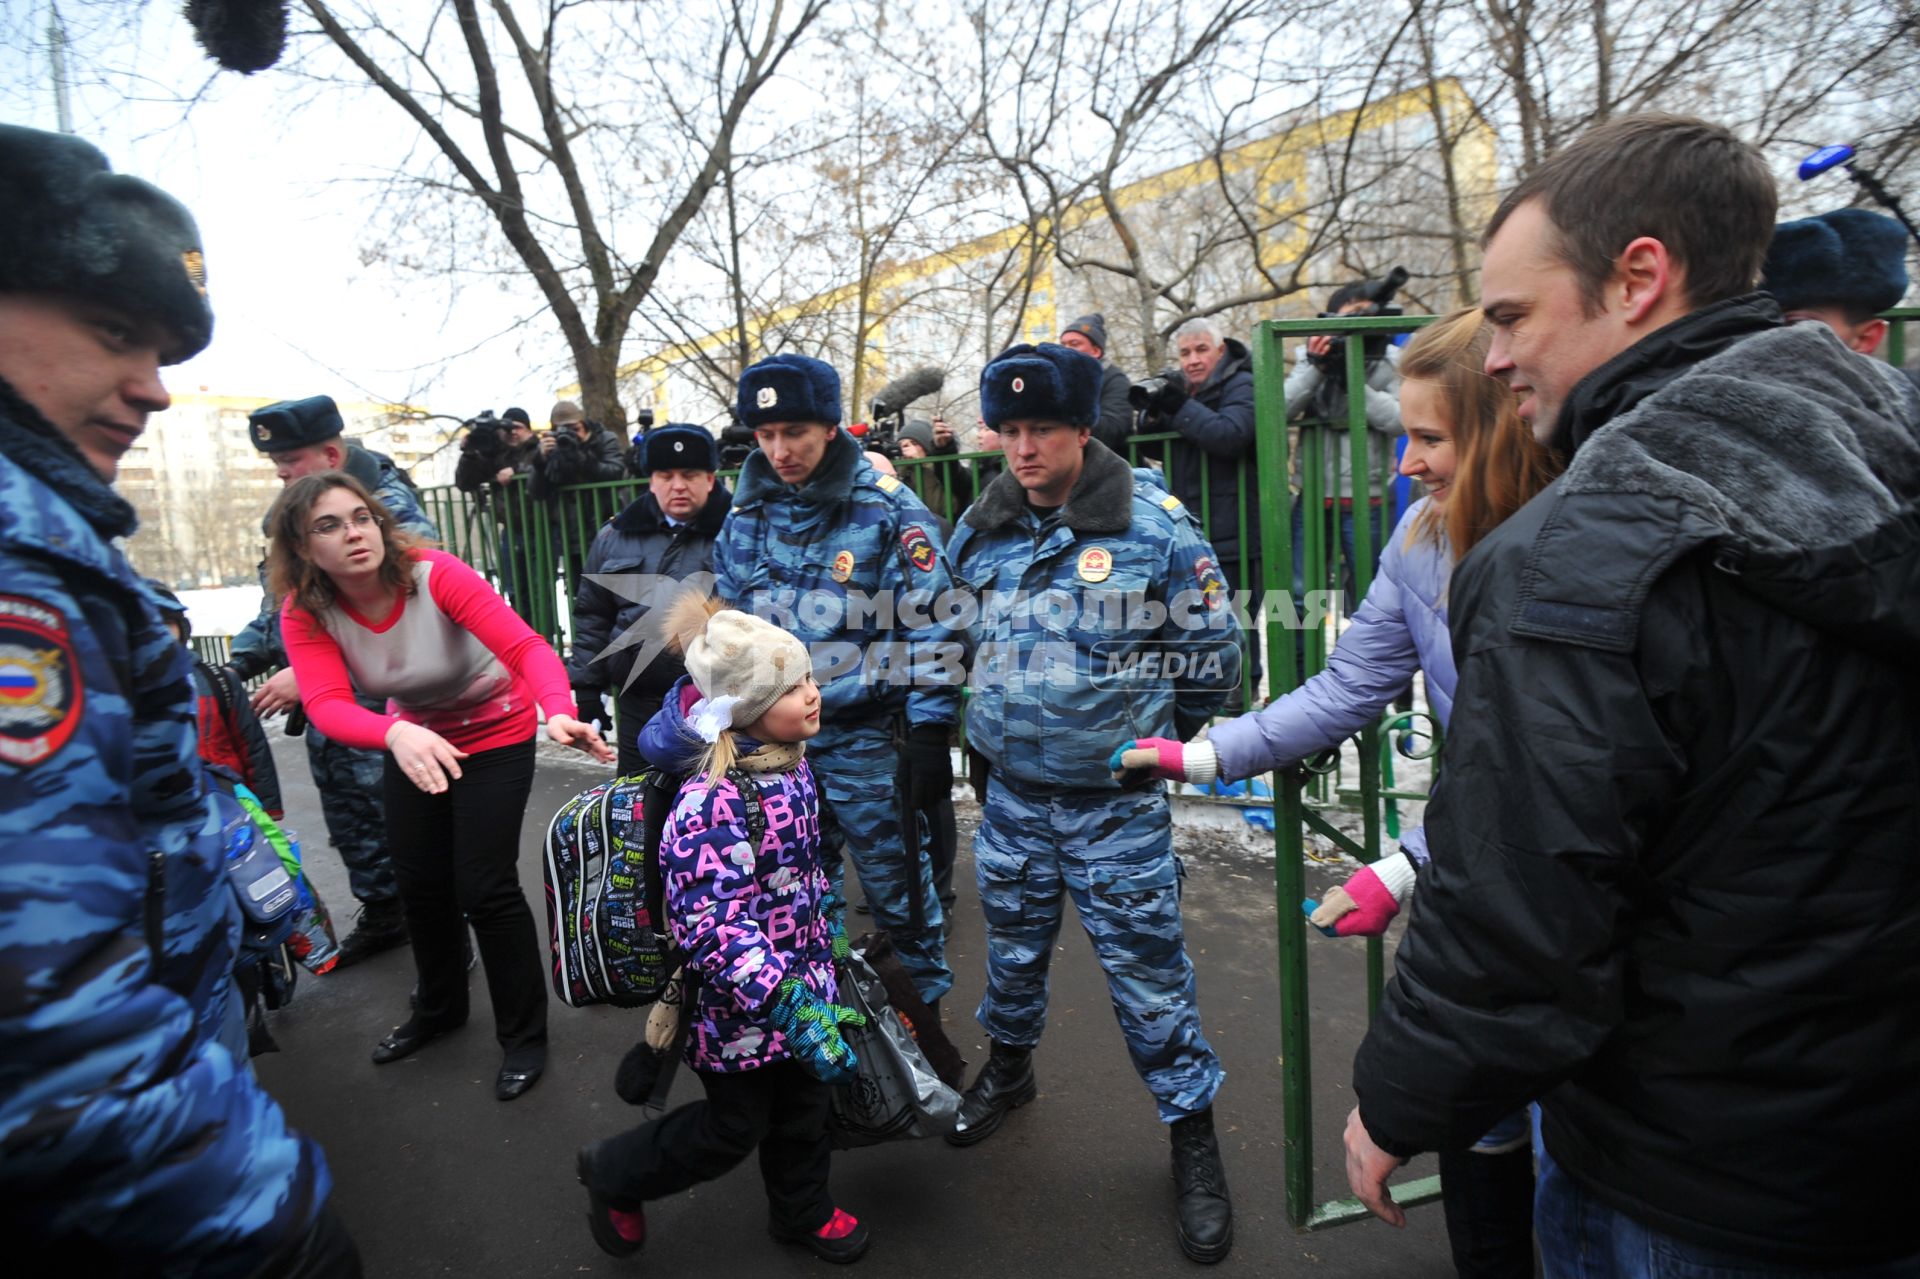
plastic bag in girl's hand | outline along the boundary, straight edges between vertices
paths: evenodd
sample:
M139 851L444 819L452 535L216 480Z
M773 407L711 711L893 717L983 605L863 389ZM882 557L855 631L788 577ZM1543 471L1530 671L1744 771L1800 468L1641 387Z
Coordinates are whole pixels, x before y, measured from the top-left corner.
M834 1145L843 1149L892 1141L940 1136L952 1130L957 1120L961 1094L938 1077L907 1026L888 1003L883 984L857 949L842 969L839 1002L867 1015L865 1027L847 1026L844 1036L859 1058L855 1079L834 1089L828 1131Z

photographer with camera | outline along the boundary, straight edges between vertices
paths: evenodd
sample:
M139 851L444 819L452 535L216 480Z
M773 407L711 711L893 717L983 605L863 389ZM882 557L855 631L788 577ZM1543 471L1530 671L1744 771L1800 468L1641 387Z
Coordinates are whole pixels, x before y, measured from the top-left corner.
M455 485L462 491L479 495L483 505L488 485L503 485L530 471L537 448L528 416L523 408L510 407L498 419L487 409L464 424L468 432L461 442L461 453L456 466Z
M1142 412L1141 432L1173 431L1183 438L1166 445L1165 487L1197 516L1207 511L1207 538L1219 557L1218 567L1229 589L1258 590L1259 504L1257 477L1250 472L1255 458L1255 399L1250 357L1244 343L1225 336L1217 320L1205 316L1184 322L1172 335L1179 366L1130 387L1130 403ZM1242 464L1247 467L1245 516L1250 543L1240 541Z
M504 490L507 485L530 474L538 449L528 415L523 408L510 407L497 419L488 409L467 422L454 478L457 489L475 495L477 508L491 511L499 527L497 570L501 595L511 602L527 595L525 580L528 574L526 535L522 520L510 514L510 501Z
M569 585L578 580L587 544L600 520L581 516L582 498L561 492L566 487L625 479L627 471L626 449L620 437L598 422L587 419L579 403L561 399L550 410L550 430L540 435L532 469L532 496L547 505L554 549L564 564Z
M1327 545L1337 533L1343 557L1340 586L1351 602L1357 593L1352 567L1355 559L1353 462L1348 415L1345 338L1318 334L1307 341L1305 357L1298 361L1284 388L1289 420L1300 431L1294 457L1304 458L1306 444L1317 437L1323 461L1323 504ZM1372 565L1376 569L1390 524L1385 498L1395 467L1393 439L1404 434L1397 401L1399 349L1383 333L1366 335L1363 347L1366 373L1367 473L1374 477L1370 501ZM1390 301L1409 276L1397 266L1387 277L1346 284L1332 294L1325 317L1400 315L1403 310ZM1297 487L1293 505L1294 589L1297 600L1309 589L1323 589L1332 583L1306 580L1303 545L1304 515ZM1295 485L1301 483L1296 464Z
M1130 377L1104 357L1108 341L1103 313L1095 312L1076 318L1061 331L1060 344L1100 361L1102 373L1099 401L1099 416L1093 427L1094 437L1121 457L1126 458L1125 440L1132 430L1133 409L1129 399Z

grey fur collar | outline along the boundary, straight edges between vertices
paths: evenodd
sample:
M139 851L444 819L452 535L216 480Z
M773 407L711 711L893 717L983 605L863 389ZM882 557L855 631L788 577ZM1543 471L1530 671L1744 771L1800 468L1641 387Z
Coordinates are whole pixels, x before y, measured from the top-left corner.
M1097 440L1090 438L1085 448L1083 469L1059 515L1068 527L1079 533L1107 535L1125 532L1131 525L1134 476L1124 461ZM963 517L968 526L983 532L999 529L1021 519L1028 509L1025 491L1010 470L999 474Z
M1884 363L1850 352L1823 323L1804 323L1757 333L1702 362L1590 436L1576 454L1560 486L1566 494L1633 493L1672 499L1721 538L1758 553L1770 554L1855 542L1891 520L1920 493L1920 399L1911 383Z

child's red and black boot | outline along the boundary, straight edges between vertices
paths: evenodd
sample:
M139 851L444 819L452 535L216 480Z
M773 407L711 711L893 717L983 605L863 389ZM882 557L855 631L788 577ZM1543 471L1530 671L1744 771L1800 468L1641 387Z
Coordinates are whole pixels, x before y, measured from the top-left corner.
M592 1179L592 1165L598 1142L580 1148L577 1158L577 1172L580 1183L586 1188L589 1199L588 1221L594 1241L604 1252L617 1257L627 1257L639 1252L645 1243L646 1229L644 1214L642 1210L625 1211L615 1208L594 1187Z
M821 1259L838 1264L847 1264L857 1261L865 1254L871 1242L871 1231L856 1218L837 1208L826 1224L812 1232L792 1230L771 1224L770 1231L775 1238L783 1242L805 1246Z

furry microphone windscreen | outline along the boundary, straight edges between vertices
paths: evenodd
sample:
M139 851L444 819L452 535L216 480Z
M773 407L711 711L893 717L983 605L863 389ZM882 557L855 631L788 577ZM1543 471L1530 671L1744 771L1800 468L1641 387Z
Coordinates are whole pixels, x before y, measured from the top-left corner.
M288 9L285 0L187 0L184 12L204 49L225 69L249 74L274 66L286 48L288 29Z

